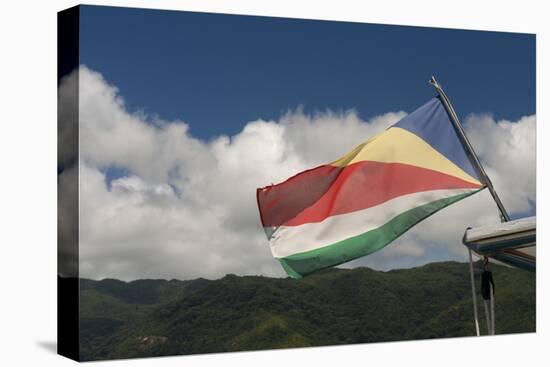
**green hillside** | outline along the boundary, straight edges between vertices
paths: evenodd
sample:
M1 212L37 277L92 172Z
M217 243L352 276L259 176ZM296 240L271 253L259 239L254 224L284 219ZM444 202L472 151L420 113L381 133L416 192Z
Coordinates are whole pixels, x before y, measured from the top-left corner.
M196 279L188 281L140 280L128 283L110 279L99 281L82 279L80 307L81 359L86 360L283 348L447 337L470 336L474 334L473 315L468 265L463 263L447 262L430 264L417 268L382 272L364 268L350 270L332 269L298 280L250 276L241 277L230 274L219 280ZM496 286L496 334L535 332L535 275L523 271L495 266L493 270ZM482 305L479 300L480 317L484 315ZM481 326L484 333L486 328L482 317Z

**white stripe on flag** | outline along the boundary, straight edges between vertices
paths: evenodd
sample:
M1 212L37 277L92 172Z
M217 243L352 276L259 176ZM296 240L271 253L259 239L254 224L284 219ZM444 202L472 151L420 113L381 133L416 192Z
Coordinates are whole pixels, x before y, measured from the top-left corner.
M275 258L283 258L291 255L316 249L356 236L377 228L381 226L403 212L428 203L445 198L478 190L479 189L462 189L436 190L414 193L397 197L375 206L365 209L349 213L332 216L318 223L309 223L297 226L282 226L277 229L269 241L272 253Z

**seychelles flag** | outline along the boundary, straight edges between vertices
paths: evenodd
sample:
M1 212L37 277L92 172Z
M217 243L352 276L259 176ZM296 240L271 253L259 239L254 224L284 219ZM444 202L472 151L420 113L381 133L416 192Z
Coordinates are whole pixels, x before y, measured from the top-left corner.
M369 139L338 160L301 172L281 183L257 189L257 200L262 224L267 235L273 256L278 259L290 277L296 278L370 254L381 249L419 222L447 206L479 191L485 187L473 167L447 113L439 97L436 97L381 133Z

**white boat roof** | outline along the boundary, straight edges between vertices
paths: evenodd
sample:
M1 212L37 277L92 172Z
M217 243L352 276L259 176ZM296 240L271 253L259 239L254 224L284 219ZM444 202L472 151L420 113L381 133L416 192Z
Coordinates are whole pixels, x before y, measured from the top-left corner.
M467 229L465 234L464 243L470 243L477 242L481 240L506 237L509 236L519 235L529 233L536 232L536 217L532 216L511 221L483 226Z
M487 257L494 261L531 271L536 271L536 217L533 216L512 221L473 228L468 228L464 234L463 243L477 255Z

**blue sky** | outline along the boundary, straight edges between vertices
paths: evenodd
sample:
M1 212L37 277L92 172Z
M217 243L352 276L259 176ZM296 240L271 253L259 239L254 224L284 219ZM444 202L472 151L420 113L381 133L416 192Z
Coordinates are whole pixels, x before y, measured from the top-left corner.
M236 134L248 122L259 118L276 119L290 109L302 106L306 112L355 109L364 120L387 111L403 110L409 112L425 102L435 93L426 83L432 73L437 76L461 116L471 113L490 112L496 118L513 120L535 113L535 35L474 31L307 20L108 7L83 6L81 22L81 63L101 72L108 81L118 87L130 111L141 110L168 120L181 119L190 124L192 134L205 140L221 134Z
M220 277L228 273L284 276L283 270L272 256L259 219L255 193L256 188L281 181L301 171L335 159L428 101L436 93L427 81L435 73L462 118L467 133L512 218L535 214L536 185L535 174L535 39L534 35L212 14L106 7L82 6L80 68L78 76L66 79L60 89L60 99L72 103L70 83L79 82L80 156L81 227L80 274L92 278L114 277L119 279ZM344 265L367 266L382 270L416 266L435 261L467 260L461 240L465 227L499 222L498 212L486 189L425 220L379 252ZM159 117L165 124L155 124Z

